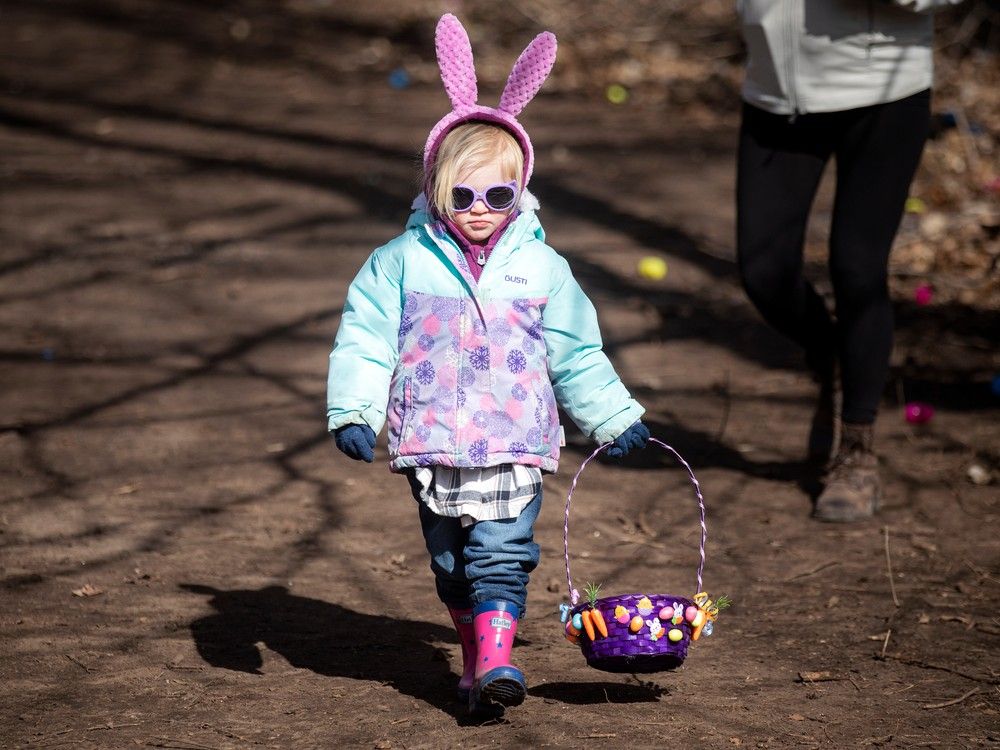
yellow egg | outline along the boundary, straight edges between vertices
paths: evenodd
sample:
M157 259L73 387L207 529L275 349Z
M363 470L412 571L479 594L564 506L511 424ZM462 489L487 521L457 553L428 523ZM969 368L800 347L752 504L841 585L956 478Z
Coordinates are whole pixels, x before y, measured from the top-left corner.
M644 624L641 616L637 615L631 619L629 628L632 633L638 633L642 628Z
M606 90L606 97L610 103L619 105L625 103L629 96L628 90L623 86L619 84L610 84Z
M677 628L672 628L668 633L668 637L671 642L677 642L683 639L684 636L681 630Z
M639 261L638 268L638 273L645 278L655 280L659 280L665 277L668 268L665 260L657 256L646 256Z

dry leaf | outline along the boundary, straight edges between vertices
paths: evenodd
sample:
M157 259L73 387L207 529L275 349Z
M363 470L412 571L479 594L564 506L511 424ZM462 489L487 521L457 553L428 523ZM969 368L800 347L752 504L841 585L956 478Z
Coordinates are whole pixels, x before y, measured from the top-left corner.
M104 593L102 589L93 585L88 583L78 589L76 589L71 592L73 596L82 597L92 597Z

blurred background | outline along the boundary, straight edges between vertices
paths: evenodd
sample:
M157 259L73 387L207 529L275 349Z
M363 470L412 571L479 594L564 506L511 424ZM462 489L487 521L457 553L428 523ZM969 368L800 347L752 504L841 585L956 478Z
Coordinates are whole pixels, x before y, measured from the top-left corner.
M545 88L545 98L590 102L593 111L617 107L682 123L691 130L733 125L738 111L743 49L731 0L605 1L581 7L570 0L433 2L388 0L370 4L328 0L53 0L43 3L12 0L4 4L2 84L8 123L30 128L32 109L47 103L76 109L96 143L113 138L126 119L144 118L148 127L161 127L168 112L175 121L217 116L277 120L300 129L331 132L333 123L362 100L418 91L440 111L443 98L433 53L433 25L443 10L458 13L468 26L476 56L482 97L487 100L501 89L512 61L527 40L542 28L554 31L560 42L558 63ZM1000 109L1000 7L998 0L972 0L937 16L935 126L892 263L898 280L932 273L940 296L995 307L1000 303L997 285ZM30 168L6 162L2 176L6 181L30 178ZM388 130L393 124L381 121L369 125ZM420 150L415 133L411 151Z
M764 324L741 290L733 262L735 153L743 50L732 0L468 1L377 0L4 0L0 9L0 581L0 746L205 747L493 746L491 730L461 728L449 681L457 649L434 597L404 481L387 473L382 442L374 466L354 464L336 452L324 429L326 361L349 282L369 253L401 231L417 188L421 153L428 130L448 109L433 53L434 25L443 11L457 13L472 36L482 102L495 103L517 54L542 28L556 32L560 52L552 76L519 118L533 138L537 163L532 182L550 244L563 254L599 311L606 348L656 433L693 464L708 498L710 588L734 594L731 637L714 637L687 672L652 683L596 677L562 639L552 615L563 598L562 506L573 469L593 447L570 426L562 473L546 478L547 502L536 530L543 550L523 631L526 667L544 679L507 737L524 746L579 746L580 730L614 724L618 742L649 747L651 724L722 747L770 737L757 745L885 745L902 731L985 746L996 739L996 634L1000 451L1000 1L972 0L937 16L934 126L890 263L898 334L878 437L888 495L878 523L822 530L808 515L814 473L802 460L815 391L796 349ZM661 455L594 468L574 500L577 575L625 592L690 579L696 555L696 512L685 477ZM832 181L827 174L807 235L807 273L828 293L825 264ZM914 399L938 409L928 424L907 424L901 408ZM900 602L888 591L889 524ZM639 263L651 257L665 261L666 275L643 276ZM402 666L387 658L405 638L415 646ZM836 673L822 685L800 676Z

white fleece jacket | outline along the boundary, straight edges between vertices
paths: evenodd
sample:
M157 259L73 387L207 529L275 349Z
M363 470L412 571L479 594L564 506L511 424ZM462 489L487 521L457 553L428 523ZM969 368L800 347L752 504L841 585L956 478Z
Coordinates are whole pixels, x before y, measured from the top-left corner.
M933 10L957 4L962 0L737 0L737 6L748 51L748 59L742 95L746 102L776 114L838 111L898 100L932 86L933 78Z

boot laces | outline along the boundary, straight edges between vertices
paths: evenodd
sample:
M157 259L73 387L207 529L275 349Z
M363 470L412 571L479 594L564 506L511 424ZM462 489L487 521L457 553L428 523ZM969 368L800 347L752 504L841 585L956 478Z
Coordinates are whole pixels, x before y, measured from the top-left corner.
M860 447L855 447L848 450L842 450L834 459L828 473L827 484L835 483L847 485L855 489L863 489L869 482L870 464L869 454Z

